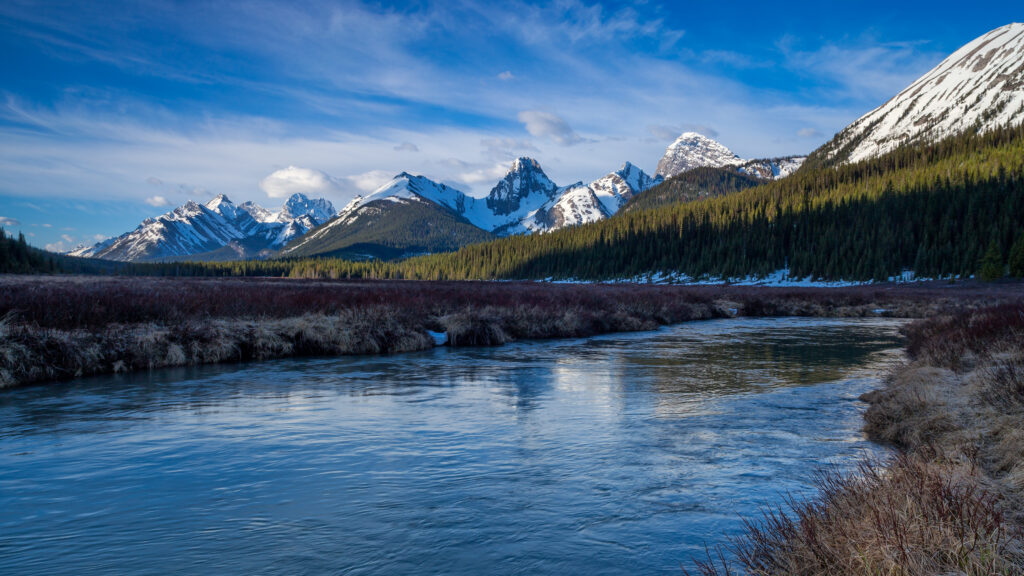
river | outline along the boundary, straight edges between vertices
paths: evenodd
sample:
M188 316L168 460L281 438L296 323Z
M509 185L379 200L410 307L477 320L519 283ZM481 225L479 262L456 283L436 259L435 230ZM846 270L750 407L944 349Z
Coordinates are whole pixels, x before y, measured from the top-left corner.
M357 575L440 574L679 574L681 564L743 528L741 518L782 501L786 494L809 495L813 473L825 466L843 469L880 450L862 437L860 393L875 387L884 368L901 357L898 320L730 319L683 324L649 332L570 340L516 343L496 348L448 349L390 356L300 359L91 378L0 392L0 568L4 574L334 574Z

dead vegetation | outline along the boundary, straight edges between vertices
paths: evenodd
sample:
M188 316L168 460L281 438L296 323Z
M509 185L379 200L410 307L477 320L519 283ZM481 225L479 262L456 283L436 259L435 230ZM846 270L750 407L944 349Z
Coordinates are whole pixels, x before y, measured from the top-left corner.
M897 447L898 455L884 465L869 463L850 476L826 475L819 480L820 496L809 502L789 502L790 513L771 509L758 521L748 522L746 535L732 543L733 567L722 553L698 563L697 571L707 576L739 572L758 575L865 574L917 576L934 575L1024 575L1024 306L1019 303L963 312L914 323L906 329L910 362L891 373L884 388L863 396L869 404L864 428L870 438Z
M1017 287L967 286L866 286L836 289L705 286L700 287L492 282L312 281L280 279L244 279L3 276L0 285L0 388L112 372L210 363L247 361L292 356L394 353L426 349L434 345L428 331L446 332L449 346L490 346L523 339L580 337L613 332L645 330L690 320L738 316L918 317L950 309L971 309L983 301L1012 299Z

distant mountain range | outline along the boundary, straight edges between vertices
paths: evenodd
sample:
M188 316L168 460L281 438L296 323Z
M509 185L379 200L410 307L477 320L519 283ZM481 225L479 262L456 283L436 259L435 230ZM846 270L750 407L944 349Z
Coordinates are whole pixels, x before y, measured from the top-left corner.
M741 159L713 139L692 132L684 134L670 146L659 164L659 175L652 177L628 161L618 170L587 184L580 182L561 187L549 178L535 159L522 157L515 160L506 174L484 198L476 198L425 177L402 173L366 197L357 197L330 222L307 236L296 239L282 250L281 255L288 257L339 255L347 257L391 257L454 249L480 240L480 235L467 233L466 225L495 237L546 232L596 222L613 216L633 199L662 183L664 179L700 167L726 169L761 180L782 178L796 170L805 157L749 161ZM381 221L403 222L403 229L422 230L423 234L411 235L394 232L384 237L379 231ZM449 230L454 236L439 238L437 230ZM428 204L437 210L425 210L417 204Z
M333 255L356 259L391 258L451 250L497 237L548 232L611 218L626 206L631 210L719 195L791 175L805 165L835 165L875 158L906 144L934 141L970 130L982 132L1024 121L1024 24L1010 24L986 34L964 46L882 106L860 118L811 155L751 160L742 159L716 140L695 132L682 133L666 150L653 177L627 162L618 170L588 184L556 185L533 158L518 158L484 198L475 198L444 184L404 172L365 197L356 197L337 215L329 202L294 195L275 213L249 202L236 206L222 195L203 205L191 201L167 214L144 221L136 230L93 246L76 249L72 255L127 261L206 260ZM644 201L646 191L658 189Z
M335 210L329 200L311 199L302 194L293 194L276 213L251 202L235 205L222 193L203 205L191 201L161 216L144 220L135 230L88 247L80 247L70 252L71 256L100 258L109 260L138 262L182 259L215 260L241 259L269 255L296 237L325 222L335 215Z

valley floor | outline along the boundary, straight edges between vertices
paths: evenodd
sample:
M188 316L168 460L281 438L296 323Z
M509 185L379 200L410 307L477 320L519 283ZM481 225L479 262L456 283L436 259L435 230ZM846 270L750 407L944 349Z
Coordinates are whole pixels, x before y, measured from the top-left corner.
M789 503L791 511L770 510L759 520L749 521L747 534L734 542L733 553L741 573L765 575L822 574L842 575L885 574L920 576L940 574L989 575L1024 575L1024 306L1020 302L918 321L905 328L909 361L891 372L884 388L861 397L868 402L865 431L870 439L896 447L898 453L888 462L865 462L858 474L822 476L817 500ZM710 556L698 569L706 576L735 573L722 556Z
M780 288L728 286L648 286L625 284L570 285L530 282L329 281L283 279L86 277L82 276L2 276L0 288L0 388L107 373L187 365L247 361L296 356L394 353L426 349L436 345L463 346L499 345L513 340L577 337L613 332L646 330L683 321L735 316L929 317L936 314L1020 299L1021 284L950 284L878 285L835 288Z

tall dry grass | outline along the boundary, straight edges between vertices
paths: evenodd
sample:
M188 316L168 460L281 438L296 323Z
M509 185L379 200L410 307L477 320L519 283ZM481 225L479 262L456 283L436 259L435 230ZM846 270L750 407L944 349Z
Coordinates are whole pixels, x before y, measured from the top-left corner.
M0 387L111 372L207 363L255 360L288 356L385 353L418 350L433 345L427 330L445 332L450 346L489 346L522 339L580 337L611 332L644 330L689 320L737 316L915 316L956 309L970 309L987 300L1009 300L1015 292L1007 287L869 286L835 289L805 288L701 287L487 282L315 281L276 279L132 278L1 276L0 285Z

